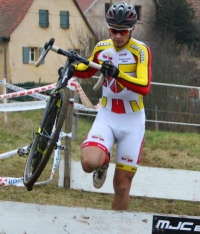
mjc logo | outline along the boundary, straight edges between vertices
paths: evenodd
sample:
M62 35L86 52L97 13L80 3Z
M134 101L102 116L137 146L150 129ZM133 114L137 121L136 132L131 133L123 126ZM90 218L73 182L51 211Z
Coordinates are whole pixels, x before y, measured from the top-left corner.
M195 234L200 234L200 219L185 218L179 217L160 216L153 216L152 234Z

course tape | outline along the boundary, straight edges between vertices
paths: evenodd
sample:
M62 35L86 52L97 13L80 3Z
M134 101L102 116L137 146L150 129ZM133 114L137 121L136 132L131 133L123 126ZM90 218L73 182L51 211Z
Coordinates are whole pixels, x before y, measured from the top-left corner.
M58 147L57 148L55 151L53 164L51 172L50 177L48 180L40 182L36 182L35 185L39 185L39 186L47 184L51 181L52 181L54 175L59 163L60 159L60 148ZM12 185L20 187L24 187L23 181L23 177L16 178L14 177L0 177L0 185L3 186L8 186ZM16 155L18 151L18 149L2 154L0 154L0 159L4 159L8 157ZM58 146L60 145L61 145L61 139L67 136L70 137L72 137L72 135L71 133L67 134L61 131L60 136L58 142ZM25 149L27 149L27 145L26 147L22 147Z
M8 83L7 83L4 85L8 88L12 90L18 91L22 91L27 90L21 87L17 86L16 86L12 84ZM28 95L38 99L43 100L47 100L48 97L45 95L37 93L32 93L34 94L30 94Z
M31 102L16 102L12 103L0 104L0 112L13 112L20 111L33 110L42 109L46 107L46 101L33 101Z
M0 99L5 99L17 97L22 96L31 95L35 93L46 91L52 89L56 86L56 83L54 83L54 84L41 87L27 90L25 90L17 92L11 93L0 95ZM48 97L45 98L48 99Z
M48 98L48 96L43 95L36 92L41 92L46 90L53 89L56 85L56 83L38 88L27 90L17 86L10 84L7 83L4 85L8 88L15 90L21 90L18 92L12 93L1 95L0 94L0 99L12 98L15 97L29 95L44 101L21 102L9 103L0 104L0 112L5 112L20 111L31 110L42 109L46 107L46 102ZM75 103L74 104L74 109L76 110L92 112L96 112L100 109L100 104L94 105L91 102L83 90L81 86L74 76L69 80L68 84L68 88L69 88L76 91L80 96L82 103L83 104Z
M82 104L87 108L91 109L95 109L94 105L91 102L83 90L81 86L78 81L77 81L75 77L73 77L68 81L68 85L67 87L71 89L75 88L75 91L79 94Z
M9 112L24 111L31 110L44 109L46 106L46 101L34 101L32 102L27 102L17 103L19 102L14 103L0 104L0 112ZM98 112L98 111L100 107L101 106L97 105L95 107L95 109L91 108L87 108L83 105L78 103L74 103L73 105L74 109L75 110L91 112Z

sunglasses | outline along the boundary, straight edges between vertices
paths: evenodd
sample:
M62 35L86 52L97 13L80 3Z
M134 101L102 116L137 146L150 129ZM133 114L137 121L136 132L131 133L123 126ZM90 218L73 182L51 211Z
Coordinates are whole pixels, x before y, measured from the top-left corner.
M126 35L127 34L134 28L132 27L133 28L119 29L113 28L109 26L108 27L110 32L114 34L118 34L118 33L122 35Z

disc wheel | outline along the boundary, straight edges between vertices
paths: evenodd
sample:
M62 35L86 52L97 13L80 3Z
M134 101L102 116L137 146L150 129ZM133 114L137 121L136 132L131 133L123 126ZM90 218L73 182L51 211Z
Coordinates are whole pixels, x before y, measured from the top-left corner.
M37 181L43 171L49 160L53 151L56 147L60 132L67 114L70 96L69 89L65 88L60 90L58 94L53 98L49 104L47 109L45 111L43 119L41 124L37 132L31 147L24 171L23 182L29 191L31 191L35 182ZM53 130L53 135L52 133Z

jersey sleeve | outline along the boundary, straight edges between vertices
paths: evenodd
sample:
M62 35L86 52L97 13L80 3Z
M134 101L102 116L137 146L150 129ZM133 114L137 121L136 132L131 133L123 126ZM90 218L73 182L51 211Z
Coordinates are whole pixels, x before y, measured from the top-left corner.
M82 63L78 63L80 64L74 64L75 68L74 75L80 78L90 78L99 70L90 67ZM97 58L99 53L98 49L97 51L97 46L96 46L93 51L89 59L88 60L96 63L99 64L99 62Z
M141 44L141 45L136 47L138 48L132 50L133 55L137 57L137 62L138 60L136 71L136 77L131 76L121 71L119 66L119 73L117 78L116 79L118 82L129 90L143 95L147 95L149 93L152 77L152 55L150 49L146 45Z

